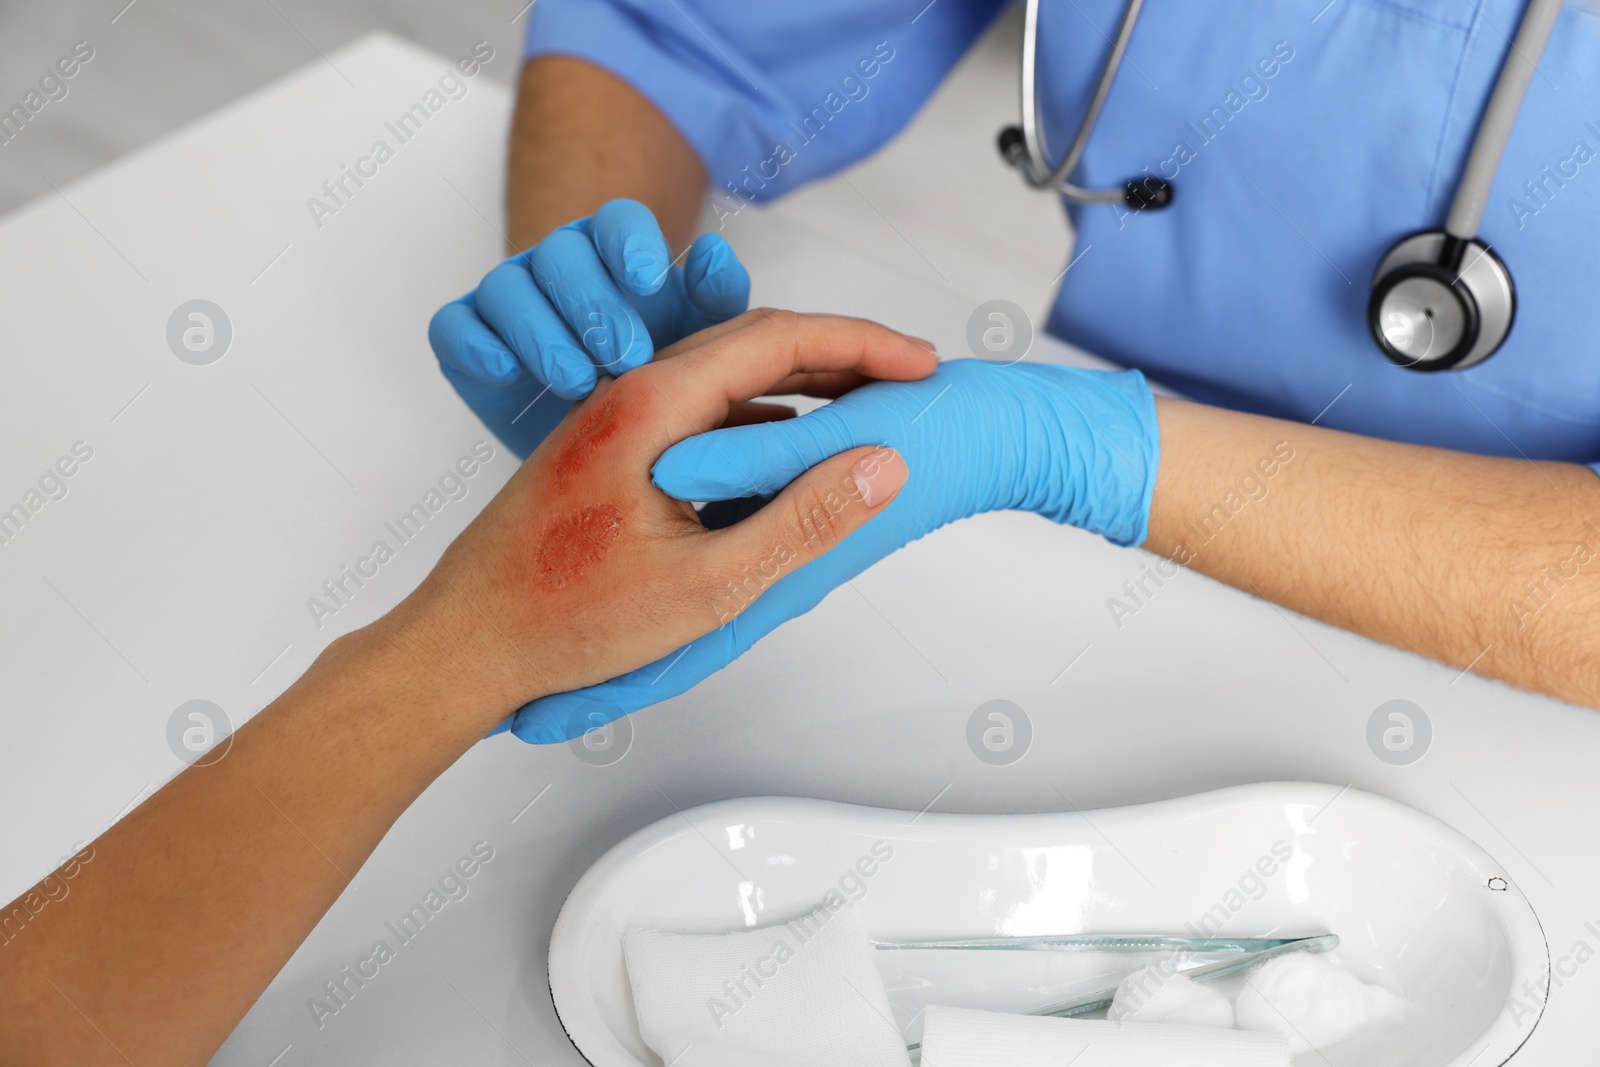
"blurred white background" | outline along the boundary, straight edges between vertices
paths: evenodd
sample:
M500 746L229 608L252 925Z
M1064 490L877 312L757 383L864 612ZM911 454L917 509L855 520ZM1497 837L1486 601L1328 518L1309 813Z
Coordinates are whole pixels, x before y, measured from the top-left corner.
M134 0L52 0L0 5L0 107L16 103L55 60L82 39L94 46L94 59L68 83L68 96L50 104L16 137L0 147L0 215L129 153L373 30L385 30L449 57L482 39L497 50L485 76L509 84L517 74L525 19L523 0ZM1066 257L1069 228L1053 197L1028 190L1000 160L993 145L998 128L1016 120L1019 18L1015 9L976 46L909 129L886 149L849 171L779 202L774 209L976 301L1002 296L1041 316Z

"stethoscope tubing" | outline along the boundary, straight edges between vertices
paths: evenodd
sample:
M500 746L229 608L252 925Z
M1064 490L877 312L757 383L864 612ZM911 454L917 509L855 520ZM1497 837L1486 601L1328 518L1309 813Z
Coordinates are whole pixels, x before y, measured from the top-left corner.
M1564 0L1530 0L1481 120L1448 215L1445 231L1463 242L1476 237L1512 128ZM1024 152L1015 167L1031 188L1056 191L1070 201L1081 203L1115 202L1125 200L1125 187L1095 189L1076 186L1066 179L1080 162L1119 69L1143 5L1143 0L1128 0L1092 96L1064 157L1052 167L1038 106L1038 23L1041 0L1025 0L1020 89Z
M1038 18L1040 0L1025 0L1020 89L1022 121L1025 150L1024 158L1017 168L1029 185L1037 189L1059 188L1063 196L1077 203L1116 202L1124 199L1124 189L1087 189L1072 184L1065 179L1078 165L1113 83L1143 4L1143 0L1128 0L1094 93L1063 159L1053 169L1048 163L1048 150L1038 112L1037 95Z

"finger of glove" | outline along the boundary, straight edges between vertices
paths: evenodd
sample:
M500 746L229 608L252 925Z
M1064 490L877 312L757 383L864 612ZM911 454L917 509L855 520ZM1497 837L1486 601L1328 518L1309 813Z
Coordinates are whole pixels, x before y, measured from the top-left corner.
M751 283L749 274L731 247L719 233L702 234L691 246L684 267L684 286L689 308L685 309L687 333L726 320L748 309Z
M526 742L540 744L560 743L583 735L589 730L669 698L682 694L741 655L749 646L737 619L647 666L585 689L543 697L522 707L513 717L509 729Z
M460 373L473 381L488 385L510 385L521 375L521 363L487 324L481 320L470 295L445 305L430 320L428 331L429 342L437 358L444 367Z
M652 481L659 489L683 501L716 500L776 493L808 469L830 456L860 445L885 443L867 438L830 406L787 420L713 430L686 439L672 446L654 463Z
M646 326L608 271L591 240L575 230L563 229L550 234L535 250L530 262L534 281L581 343L600 372L616 375L649 362L654 349Z
M476 297L480 315L518 359L563 399L580 399L592 391L598 379L593 360L534 281L531 273L521 265L509 260L490 271L481 283Z
M672 263L672 256L655 216L644 204L630 199L615 199L602 206L592 218L591 236L602 262L613 278L628 291L643 296L657 292L667 279Z

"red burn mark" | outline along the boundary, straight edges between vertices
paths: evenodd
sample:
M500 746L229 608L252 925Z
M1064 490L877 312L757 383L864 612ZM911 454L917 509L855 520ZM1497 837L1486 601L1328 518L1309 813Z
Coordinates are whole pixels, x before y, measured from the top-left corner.
M545 530L537 556L539 583L546 589L561 589L581 577L588 567L603 560L610 546L621 533L623 514L614 504L593 504L553 521Z
M565 489L573 478L585 468L602 445L614 437L621 425L615 409L616 405L608 394L593 410L584 414L563 446L554 464L553 486L557 491Z

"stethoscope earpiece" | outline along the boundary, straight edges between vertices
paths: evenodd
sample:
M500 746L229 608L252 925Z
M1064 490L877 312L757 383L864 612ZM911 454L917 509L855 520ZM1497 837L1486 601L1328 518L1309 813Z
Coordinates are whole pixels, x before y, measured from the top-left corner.
M1022 125L1003 127L998 138L998 150L1007 164L1013 167L1031 188L1051 191L1074 204L1123 203L1133 211L1158 210L1170 204L1174 193L1169 181L1148 175L1132 179L1117 187L1095 188L1079 187L1067 178L1077 168L1116 74L1144 0L1128 0L1107 57L1080 125L1061 160L1052 164L1035 100L1039 0L1029 0L1025 3L1021 71Z
M1055 187L1065 199L1080 203L1112 202L1119 199L1132 211L1160 210L1170 205L1174 197L1174 188L1171 182L1159 177L1147 175L1125 181L1119 189L1098 190L1084 189L1062 181ZM1032 183L1026 135L1020 126L1007 126L1000 131L997 142L999 153L1006 163L1019 170Z
M1003 159L1011 166L1018 166L1025 162L1027 151L1025 134L1021 127L1013 125L1004 127L998 135L998 149Z
M1461 240L1441 231L1427 231L1404 238L1383 258L1374 274L1367 315L1371 335L1386 358L1401 367L1419 371L1463 369L1490 357L1509 335L1515 312L1515 291L1508 269L1487 245L1475 239Z
M1133 210L1160 210L1170 205L1174 197L1174 188L1170 182L1158 177L1142 177L1129 180L1124 184L1123 199L1125 204Z

